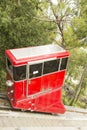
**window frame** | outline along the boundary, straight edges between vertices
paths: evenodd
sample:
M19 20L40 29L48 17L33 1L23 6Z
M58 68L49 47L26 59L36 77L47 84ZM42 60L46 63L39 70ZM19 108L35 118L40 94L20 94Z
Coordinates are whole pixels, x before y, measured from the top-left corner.
M60 62L60 58L55 57L53 58L52 58L40 60L28 62L27 67L27 80L31 79L29 80L34 79L39 78L39 77L47 75L54 73L57 73L55 72L59 71ZM58 60L59 58L59 65L57 71L52 72L44 74L43 72L44 70L44 62L46 62L54 60ZM30 65L38 64L41 63L42 63L42 72L41 76L30 78L29 77L29 73Z
M42 76L43 63L42 61L42 63L30 64L29 65L29 72L28 70L29 74L29 79L32 79L37 78ZM33 74L31 75L30 74L31 69L30 71L31 68L30 67L34 65L38 65L41 64L40 67L41 65L40 72L40 74L38 70L40 69L37 70L34 70L31 72ZM32 75L33 75L34 71L38 71L38 73L35 72L36 73L34 77ZM38 76L38 74L39 74L39 75Z
M67 67L68 57L64 57L60 58L60 66L59 71L67 70L66 69ZM62 68L61 64L62 66L62 61L63 59L67 59L65 66L62 70L61 66Z
M8 57L6 57L6 68L8 72L11 76L13 79L13 66ZM12 71L10 70L8 66L8 62L10 62L12 66Z
M34 61L28 62L27 67L27 73L26 71L27 76L27 80L35 79L40 77L44 74L42 73L41 74L41 76L29 78L30 72L30 65L33 65L42 63L42 72L43 72L43 62L42 61L44 60L36 60L38 61Z
M60 58L57 58L50 60L44 62L44 67L43 67L43 75L48 75L48 74L55 73L59 71L59 66L60 66ZM52 61L57 60L58 62L57 62L57 70L56 71L51 71L51 72L44 73L44 68L45 68L45 62L52 62ZM59 61L58 60L59 60ZM59 63L59 64L58 63Z
M27 69L26 65L25 63L25 65L17 66L13 66L13 79L16 83L17 82L23 81L27 79L26 74L26 70L27 72L26 67ZM22 67L25 66L25 78L17 80L15 80L14 75L14 68Z
M13 66L13 65L10 61L8 57L6 57L6 68L11 77L13 81L18 82L22 81L27 79L27 76L25 79L17 80L14 79L13 68L15 67L27 66L26 64L18 66ZM11 63L12 67L12 72L9 68L8 65L8 61ZM26 67L26 71L27 71L27 67Z
M20 80L16 80L18 81L14 80L13 73L13 67L17 67L26 66L26 77L27 78L21 80L28 80L31 79L29 80L33 79L43 76L47 75L58 72L65 70L66 68L65 69L61 69L62 61L63 58L67 58L67 63L68 61L68 57L64 57L60 58L56 57L47 59L40 60L28 62L27 65L26 64L18 66L13 66L8 57L6 57L6 67L7 71L8 71L15 82L17 82L22 81ZM45 74L43 73L44 69L44 63L49 61L53 61L54 60L59 60L59 63L57 71L46 73ZM42 63L42 71L41 76L40 76L29 78L29 71L30 65L38 64L41 63ZM12 67L12 72L9 68L8 65L8 61L11 63ZM66 66L67 68L67 64L66 62Z

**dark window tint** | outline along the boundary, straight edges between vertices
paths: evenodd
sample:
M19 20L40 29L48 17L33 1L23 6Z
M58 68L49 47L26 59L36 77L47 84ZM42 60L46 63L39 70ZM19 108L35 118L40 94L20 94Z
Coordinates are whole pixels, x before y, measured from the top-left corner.
M61 60L57 59L55 60L53 60L44 62L44 67L43 74L45 74L53 72L58 71L59 65L59 61Z
M20 66L18 67L13 67L13 77L15 81L22 80L26 78L26 66Z
M61 70L67 69L66 68L68 58L62 58L60 69Z
M42 63L38 63L40 64L34 64L29 66L29 78L32 78L37 77L42 75Z
M8 69L12 72L13 71L13 67L10 61L7 59L7 65Z

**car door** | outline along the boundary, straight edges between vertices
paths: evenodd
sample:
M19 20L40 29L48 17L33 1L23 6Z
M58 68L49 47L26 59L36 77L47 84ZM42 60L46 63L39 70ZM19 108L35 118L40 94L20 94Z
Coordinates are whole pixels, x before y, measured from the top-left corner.
M27 93L27 97L35 94L39 93L41 89L41 84L42 70L43 63L40 61L35 61L31 62L28 62L27 69L27 87L26 91Z

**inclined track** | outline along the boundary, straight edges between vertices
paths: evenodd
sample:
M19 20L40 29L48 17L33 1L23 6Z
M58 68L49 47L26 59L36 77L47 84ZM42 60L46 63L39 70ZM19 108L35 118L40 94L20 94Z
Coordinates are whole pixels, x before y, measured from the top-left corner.
M18 111L22 111L24 110L16 109L12 108L12 107L8 98L6 94L4 93L0 93L0 110L7 110ZM65 105L66 109L67 112L71 112L74 113L72 112L78 113L87 114L87 109L84 109L76 108L72 106L66 106ZM54 115L55 115L55 114L54 113Z
M34 125L36 127L40 126L42 130L42 127L47 127L51 128L51 127L55 128L52 126L59 127L64 127L64 128L68 126L69 127L73 126L76 127L80 127L87 126L87 110L85 109L80 109L73 107L65 106L67 111L63 114L51 114L47 113L33 112L27 111L23 112L22 110L14 109L12 108L8 99L6 95L7 94L1 94L0 97L0 130L1 130L1 127L6 127L6 129L7 130L7 128L12 127L11 130L12 130L13 127L17 128L26 127L32 127L33 129ZM70 127L69 130L71 129ZM86 130L87 128L85 129Z

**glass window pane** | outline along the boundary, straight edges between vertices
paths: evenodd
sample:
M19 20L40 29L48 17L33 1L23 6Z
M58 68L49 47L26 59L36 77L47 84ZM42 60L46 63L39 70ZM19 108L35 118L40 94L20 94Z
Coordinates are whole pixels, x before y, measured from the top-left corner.
M42 63L38 63L40 64L34 64L29 66L29 78L31 78L38 77L42 75Z
M13 67L10 61L7 59L7 66L10 72L14 71L13 70Z
M68 58L62 58L60 69L61 70L67 69L66 68Z
M53 60L44 62L44 67L43 74L45 74L53 72L58 71L59 65L59 63L60 59L55 59L57 60Z
M13 67L13 77L15 81L26 79L26 64L25 66Z

